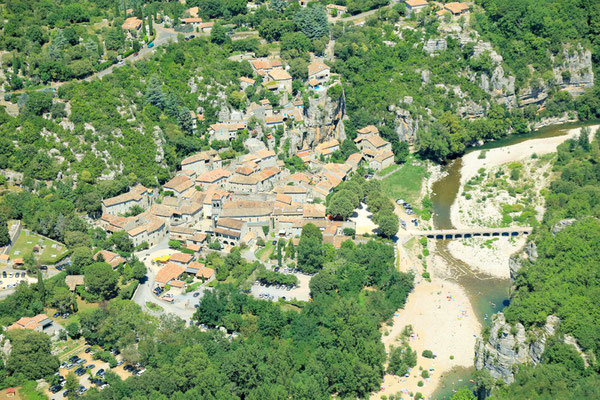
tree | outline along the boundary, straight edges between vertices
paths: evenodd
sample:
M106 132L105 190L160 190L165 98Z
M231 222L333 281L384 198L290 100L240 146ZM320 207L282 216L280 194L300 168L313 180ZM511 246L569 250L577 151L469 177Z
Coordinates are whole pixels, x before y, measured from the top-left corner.
M464 386L457 390L458 391L452 395L451 400L477 400L477 398L469 388L465 386Z
M78 247L73 250L71 257L71 265L67 265L67 273L70 275L77 275L81 274L85 267L93 263L92 253L90 247Z
M147 268L144 263L140 261L136 261L134 264L132 274L132 278L136 279L140 281L144 279L147 273Z
M72 293L70 292L68 288L61 286L56 286L52 292L52 296L49 301L49 304L54 307L57 308L60 313L66 313L71 312L74 304Z
M10 244L11 240L8 227L8 222L5 214L4 213L0 213L0 247Z
M399 376L403 376L407 373L409 368L413 368L416 364L417 358L416 352L411 349L409 345L403 345L405 346L391 348L389 358L388 369L388 373Z
M298 268L307 273L313 273L322 268L325 258L322 243L322 235L318 227L313 224L308 224L303 227L298 249Z
M71 371L67 374L66 378L65 387L64 385L65 390L68 390L69 396L70 397L77 397L76 393L79 387L79 380L77 376Z
M88 291L104 299L109 299L114 297L117 295L118 273L116 273L108 263L98 262L88 266L85 271L84 281Z
M39 264L36 260L34 255L33 252L28 252L23 258L24 264L26 268L26 270L30 273L34 272L35 270L39 268Z
M166 99L164 93L162 89L162 84L157 75L152 75L149 80L146 89L146 95L145 93L146 102L157 107L162 110L165 108Z
M59 364L58 357L51 355L51 345L50 338L47 334L30 330L17 330L9 332L8 336L11 342L12 350L6 364L6 368L9 373L13 375L21 375L28 380L35 380L48 377L58 370Z
M210 38L211 42L216 44L219 45L223 45L230 42L231 38L228 36L226 31L224 27L219 23L218 23L213 26L213 27L210 34Z
M379 226L379 229L382 235L389 238L397 234L399 227L398 217L392 212L385 211L380 213L380 214L377 218L377 222Z
M122 252L131 253L133 250L133 243L126 231L120 231L113 233L110 237L110 241L115 245L116 249Z
M328 210L330 214L334 216L345 220L353 215L355 207L353 199L348 197L345 191L339 191L332 196Z
M22 112L27 115L34 116L38 116L49 111L52 104L52 93L47 91L35 91L30 93L24 106Z
M80 333L81 328L79 324L74 321L67 324L65 328L69 337L73 339L78 339L81 335L81 331Z
M194 130L193 122L193 118L190 111L187 107L181 107L178 116L178 122L183 132L189 135L192 135Z
M275 11L279 13L283 13L287 7L288 3L287 0L271 0L270 4L270 8Z
M337 280L335 274L328 270L324 270L319 272L314 276L310 279L309 286L312 297L315 297L324 294L331 294L336 290L337 286Z
M38 269L37 274L37 282L36 286L37 288L38 294L43 305L44 304L45 306L46 300L46 291L41 270Z
M301 32L305 34L311 40L317 39L329 35L329 27L327 19L327 15L325 9L321 4L313 7L308 7L300 9L296 14L295 18L295 22Z

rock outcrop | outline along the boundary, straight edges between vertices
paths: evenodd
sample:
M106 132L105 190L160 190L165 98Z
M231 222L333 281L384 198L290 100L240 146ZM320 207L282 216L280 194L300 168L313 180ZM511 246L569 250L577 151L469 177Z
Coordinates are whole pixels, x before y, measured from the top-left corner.
M590 87L594 85L594 78L591 53L589 49L583 49L579 44L575 50L566 46L564 47L560 58L562 59L560 64L556 57L553 57L553 63L555 63L553 70L555 80L558 85L570 92L577 94L577 88L581 89L585 87Z
M560 322L559 318L551 315L547 317L545 326L540 329L532 329L527 333L522 324L518 323L512 326L507 322L502 312L495 314L487 342L482 338L477 338L475 349L475 366L477 370L486 369L492 377L503 380L509 384L513 382L515 374L520 364L531 363L535 365L540 362L548 339L555 335Z
M416 138L416 134L419 127L420 118L418 119L413 118L412 114L407 110L393 105L388 106L388 111L389 111L395 114L395 118L396 132L401 142L402 141L406 141L411 142ZM406 100L405 103L410 104ZM412 103L412 97L411 100Z
M425 44L423 48L423 49L426 53L431 55L432 54L436 52L446 51L447 47L447 42L445 39L441 38L436 38L438 39L429 39Z
M304 111L304 123L301 129L303 139L302 141L304 146L313 147L327 140L336 139L341 142L346 139L343 121L345 114L345 95L343 91L338 99L332 99L327 95L323 94L317 98L310 98L309 105Z
M570 226L577 220L575 219L563 219L553 225L551 230L553 235L557 234L569 226Z

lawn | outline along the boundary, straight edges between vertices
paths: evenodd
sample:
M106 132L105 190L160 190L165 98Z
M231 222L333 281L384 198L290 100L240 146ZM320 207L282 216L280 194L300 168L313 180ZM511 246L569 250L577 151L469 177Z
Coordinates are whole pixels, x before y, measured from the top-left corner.
M390 173L400 167L399 166L398 164L393 164L389 166L376 173L377 176L384 176L389 173Z
M414 204L418 201L426 173L426 168L423 164L414 165L409 161L391 175L382 180L384 192L395 202L398 199L402 199L411 203Z
M11 259L18 258L22 258L26 255L32 252L35 245L39 245L41 248L41 252L36 254L36 257L41 264L51 264L56 263L67 250L65 245L27 230L23 229L12 248L10 254Z
M85 311L94 309L99 307L99 303L88 303L83 300L79 297L77 297L77 302L78 312L74 314L72 312L68 318L64 319L61 317L54 318L53 316L58 310L54 308L45 308L45 313L53 320L65 328L70 322L75 322L79 323L79 317L78 313Z
M266 261L270 255L275 246L271 243L273 242L269 240L270 241L266 241L266 245L263 247L257 250L255 253L256 258L260 260L261 261Z

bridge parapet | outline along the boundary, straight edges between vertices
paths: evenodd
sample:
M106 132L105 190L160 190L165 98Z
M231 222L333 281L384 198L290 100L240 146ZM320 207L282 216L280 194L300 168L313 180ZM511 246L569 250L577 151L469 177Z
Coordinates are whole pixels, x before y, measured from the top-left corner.
M479 237L513 237L531 234L533 227L515 227L513 228L479 228L457 229L422 231L410 232L416 236L424 236L430 239L446 240Z

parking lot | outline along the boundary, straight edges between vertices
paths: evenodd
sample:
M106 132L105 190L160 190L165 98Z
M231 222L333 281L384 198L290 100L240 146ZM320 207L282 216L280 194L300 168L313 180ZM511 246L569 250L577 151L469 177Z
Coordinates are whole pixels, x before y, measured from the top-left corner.
M129 378L135 372L139 374L141 370L139 369L132 371L130 369L135 367L125 365L122 360L120 354L114 355L118 362L117 367L111 369L109 363L99 360L94 360L92 348L86 345L86 349L82 350L77 354L69 357L61 363L59 370L59 374L64 380L70 371L74 373L79 377L80 393L84 393L93 386L95 386L100 389L104 388L105 383L104 379L106 372L110 371L114 372L123 379ZM58 385L46 387L45 392L49 399L60 400L66 398L64 386L65 380Z
M16 287L19 283L23 281L33 283L36 279L28 277L24 270L16 270L12 268L5 268L0 271L0 290L10 289Z
M298 279L298 283L296 287L288 290L288 288L284 286L277 287L277 285L268 286L264 286L257 282L254 283L251 288L251 294L256 298L274 301L278 301L280 297L286 300L290 300L294 299L302 301L309 301L310 297L310 293L309 284L311 277L310 275L306 275L298 272L294 273L287 269L283 269L279 271L280 273L295 275Z

